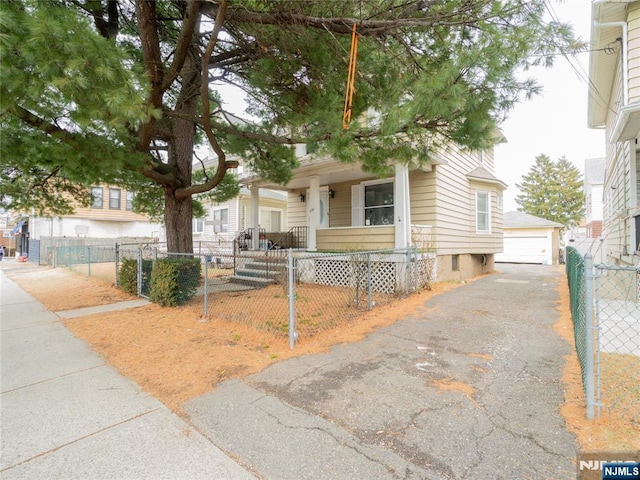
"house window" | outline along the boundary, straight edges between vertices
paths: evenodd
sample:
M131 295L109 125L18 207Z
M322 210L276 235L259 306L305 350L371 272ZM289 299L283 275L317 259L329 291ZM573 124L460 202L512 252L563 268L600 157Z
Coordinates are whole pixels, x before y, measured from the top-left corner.
M476 233L491 233L490 196L490 192L476 192Z
M91 192L91 196L92 202L91 207L94 208L103 208L103 188L101 187L92 187Z
M204 218L194 218L193 221L193 233L200 234L204 233Z
M135 196L133 192L127 191L126 194L126 210L129 211L133 210L133 204L134 196Z
M387 182L385 183L380 183L364 185L364 215L365 225L392 225L394 217L394 187L393 182Z
M273 232L277 232L281 231L281 211L273 210L270 213L271 227L271 231Z
M110 188L109 191L109 208L112 209L120 209L121 207L121 190L119 189Z
M260 225L268 232L279 232L281 229L281 211L277 210L264 209L260 211Z
M214 233L228 233L228 207L223 209L213 210L213 217Z

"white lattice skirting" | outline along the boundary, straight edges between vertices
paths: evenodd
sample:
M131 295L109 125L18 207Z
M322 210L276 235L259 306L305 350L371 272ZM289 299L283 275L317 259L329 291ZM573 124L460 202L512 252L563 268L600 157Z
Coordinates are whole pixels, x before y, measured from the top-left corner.
M377 255L368 262L365 258L355 257L331 257L298 259L298 277L301 282L312 283L331 286L354 287L358 285L366 290L370 280L371 290L375 292L386 293L406 292L422 288L430 282L433 274L434 256L426 254L414 257L408 263L406 255Z

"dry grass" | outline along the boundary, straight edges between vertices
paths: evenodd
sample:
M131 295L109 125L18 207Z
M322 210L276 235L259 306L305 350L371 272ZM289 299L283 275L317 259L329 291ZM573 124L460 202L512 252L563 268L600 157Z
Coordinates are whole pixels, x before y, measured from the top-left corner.
M65 325L78 337L83 339L121 373L137 382L141 387L175 411L180 412L181 405L187 400L211 390L221 381L257 372L277 361L292 357L322 352L337 344L356 342L377 328L388 325L417 311L429 297L456 287L454 284L442 284L401 301L378 307L370 312L360 311L356 323L353 318L334 323L333 327L313 335L302 336L295 349L290 350L288 340L277 325L273 333L257 330L251 326L251 319L264 317L264 301L276 295L284 295L281 287L230 294L218 299L230 302L235 299L235 318L245 322L230 321L214 314L203 319L201 301L193 300L183 307L165 308L152 304L143 307L82 317L65 321ZM10 271L9 275L50 310L59 311L132 299L101 279L84 277L65 269L26 269L22 271ZM309 317L325 310L327 299L320 295L310 295L301 308ZM329 294L332 288L322 288L322 293ZM64 285L64 295L60 294L60 285ZM224 311L229 310L229 305L224 305Z
M568 431L575 433L581 452L637 452L640 448L640 425L632 419L640 419L640 405L637 394L626 396L626 404L614 414L603 415L598 419L591 421L586 420L585 394L582 385L582 374L576 354L566 355L563 376L565 388L565 401L560 410L567 423ZM623 392L632 388L637 392L638 383L620 375L621 368L620 361L625 362L622 371L638 373L640 368L633 369L640 359L629 355L604 355L602 367L603 378L615 379L606 387L608 392ZM559 317L553 329L572 346L575 353L573 329L569 303L569 290L566 282L560 282L558 289L559 298L558 307Z

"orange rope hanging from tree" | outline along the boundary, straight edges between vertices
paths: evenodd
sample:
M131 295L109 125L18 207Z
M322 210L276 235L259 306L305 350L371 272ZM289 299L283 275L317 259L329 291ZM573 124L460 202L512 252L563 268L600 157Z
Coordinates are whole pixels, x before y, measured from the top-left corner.
M348 129L351 118L353 94L355 90L354 86L355 82L356 63L358 39L356 31L356 25L354 22L352 30L348 77L347 82L343 115L343 129Z

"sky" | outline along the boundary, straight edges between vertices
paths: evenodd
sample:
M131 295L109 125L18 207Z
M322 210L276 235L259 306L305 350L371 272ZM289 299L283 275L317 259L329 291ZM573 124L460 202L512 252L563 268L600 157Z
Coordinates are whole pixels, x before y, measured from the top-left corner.
M584 172L585 159L604 157L605 143L603 130L587 129L587 108L588 92L587 85L589 53L581 53L572 60L574 67L563 57L557 58L552 68L529 71L526 75L535 77L543 87L542 94L517 105L500 128L508 142L495 147L495 175L509 186L504 193L504 211L512 211L517 209L515 198L518 193L516 186L529 171L539 154L546 154L554 161L563 156ZM591 2L587 0L547 0L559 20L574 24L574 34L586 42L590 37L590 20ZM575 66L582 75L576 74Z

